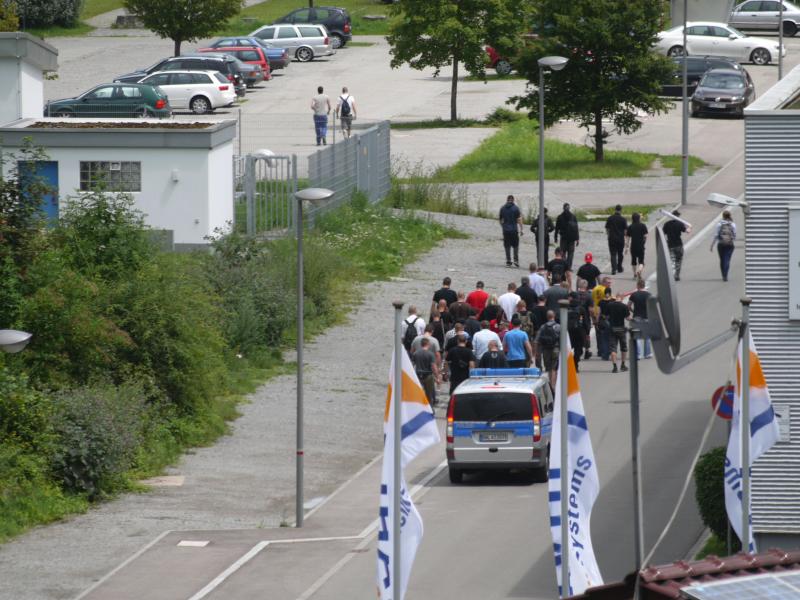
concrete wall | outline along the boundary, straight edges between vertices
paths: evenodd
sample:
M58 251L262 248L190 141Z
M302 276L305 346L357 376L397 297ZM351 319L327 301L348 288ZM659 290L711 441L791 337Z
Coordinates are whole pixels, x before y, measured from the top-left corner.
M19 78L21 95L21 113L18 118L41 118L43 113L44 97L43 72L39 68L25 61L21 61Z
M211 231L216 227L225 226L227 232L227 224L234 222L233 195L233 142L212 149L208 154L207 176L208 210L207 216Z
M0 61L0 123L8 123L19 118L21 113L20 100L20 80L18 68L18 60L5 59ZM40 115L42 108L40 104Z

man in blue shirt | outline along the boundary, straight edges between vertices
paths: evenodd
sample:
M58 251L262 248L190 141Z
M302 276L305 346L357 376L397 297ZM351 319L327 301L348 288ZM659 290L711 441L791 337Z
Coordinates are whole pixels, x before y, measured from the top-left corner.
M507 360L510 368L522 368L528 366L530 359L533 355L532 348L527 333L521 327L521 320L519 316L515 314L512 319L511 324L513 328L506 333L503 340Z
M511 268L512 264L511 248L513 248L513 266L519 267L519 238L523 233L523 229L522 216L519 208L515 203L514 195L508 195L506 204L499 210L499 220L502 228L504 247L506 259L506 266Z

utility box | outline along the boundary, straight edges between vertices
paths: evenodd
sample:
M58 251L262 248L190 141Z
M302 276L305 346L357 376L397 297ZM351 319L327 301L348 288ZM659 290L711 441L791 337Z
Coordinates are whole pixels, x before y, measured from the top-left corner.
M56 71L58 67L58 50L42 40L24 32L0 32L0 107L0 124L8 123L23 118L34 118L42 116L44 101L43 83L44 73Z

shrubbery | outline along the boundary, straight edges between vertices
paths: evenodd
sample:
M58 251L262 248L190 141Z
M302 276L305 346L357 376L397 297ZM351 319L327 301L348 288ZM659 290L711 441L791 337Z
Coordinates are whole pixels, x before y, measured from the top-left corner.
M78 24L80 14L83 4L83 0L21 0L17 8L19 18L25 20L26 27L39 28L45 28L54 26L73 27Z
M0 326L26 330L35 335L24 353L0 356L0 541L31 525L52 520L130 486L131 478L158 472L188 446L210 443L226 430L225 421L236 416L234 393L249 389L270 365L280 361L278 349L293 339L295 329L296 247L295 240L262 241L231 233L213 240L211 253L175 254L162 252L151 244L151 236L128 196L93 192L68 201L58 222L45 229L31 198L42 197L35 181L20 182L13 172L0 182ZM443 226L368 205L362 200L320 219L305 248L306 318L312 332L340 318L342 307L356 299L357 282L396 273L400 266L447 234ZM40 157L32 148L22 152Z
M726 451L726 447L719 447L711 450L700 457L694 471L696 501L703 522L711 531L718 540L726 540L727 536L728 520L725 504L724 489L724 468ZM741 548L735 534L733 538L734 552Z

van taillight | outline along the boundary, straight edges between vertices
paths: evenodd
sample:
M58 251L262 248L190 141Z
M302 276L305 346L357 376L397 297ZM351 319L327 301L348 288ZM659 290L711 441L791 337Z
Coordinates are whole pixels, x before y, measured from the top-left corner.
M229 87L228 85L220 85L219 87L219 91L228 91Z
M166 101L162 99L160 99L156 101L155 106L156 109L163 109L166 105Z
M541 418L538 405L538 399L536 394L531 394L532 409L533 419L534 433L533 438L534 442L539 442L541 439Z
M456 398L454 394L450 399L448 406L447 414L446 437L446 442L451 445L454 441L453 431L454 413L454 409L456 402Z

